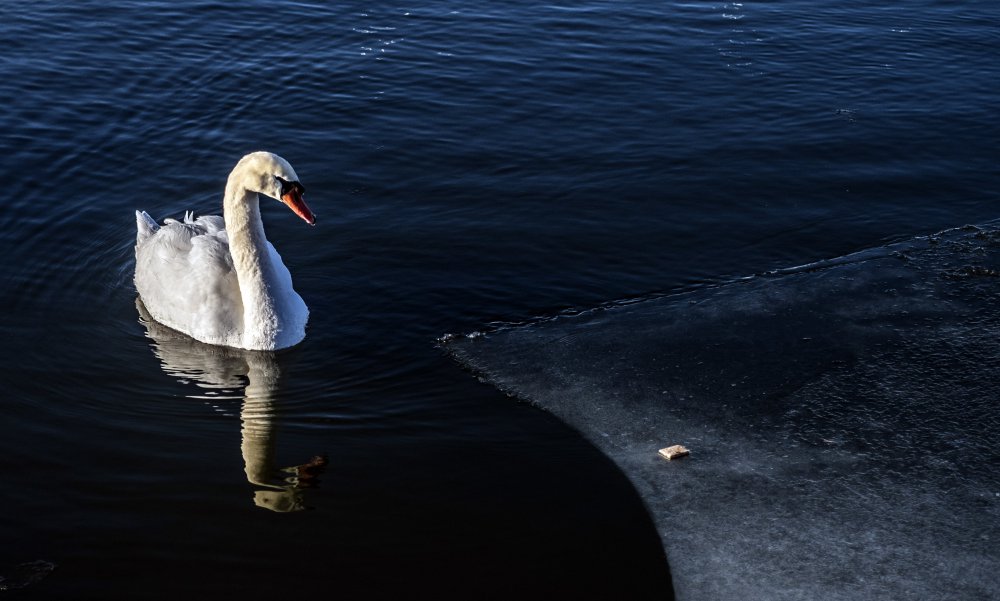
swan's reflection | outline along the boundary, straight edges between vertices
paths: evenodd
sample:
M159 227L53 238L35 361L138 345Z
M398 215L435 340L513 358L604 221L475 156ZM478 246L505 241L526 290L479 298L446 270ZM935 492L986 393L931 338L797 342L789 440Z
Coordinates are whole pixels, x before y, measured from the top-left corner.
M153 352L160 360L163 371L185 383L193 383L206 390L206 396L191 395L195 398L214 400L239 399L239 390L243 389L241 416L242 451L247 479L255 487L254 504L280 513L304 510L304 490L315 486L326 463L325 457L317 456L305 464L279 469L275 468L276 439L273 422L280 370L273 352L251 351L203 344L152 320L139 297L136 303L141 322L146 328Z

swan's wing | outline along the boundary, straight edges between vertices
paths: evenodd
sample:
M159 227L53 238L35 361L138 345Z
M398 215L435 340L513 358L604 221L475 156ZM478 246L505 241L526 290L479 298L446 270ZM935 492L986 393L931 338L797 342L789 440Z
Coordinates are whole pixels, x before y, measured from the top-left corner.
M134 213L136 214L137 230L137 236L136 245L140 244L157 231L160 227L150 215L144 211L137 211Z
M215 215L207 216L201 216L196 219L193 218L193 214L191 214L191 219L184 222L195 227L197 231L203 234L208 234L215 235L225 230L225 223L223 217Z
M242 329L242 301L222 218L215 216L194 218L188 218L183 222L171 219L136 246L136 262L135 285L150 315L157 321L205 342L224 344L231 338L240 336Z

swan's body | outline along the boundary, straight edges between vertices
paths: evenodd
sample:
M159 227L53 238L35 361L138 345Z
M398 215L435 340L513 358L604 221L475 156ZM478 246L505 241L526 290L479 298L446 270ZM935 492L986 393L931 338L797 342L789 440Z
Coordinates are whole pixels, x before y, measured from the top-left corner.
M312 225L316 219L301 198L302 187L290 165L278 156L263 151L244 156L229 176L224 199L224 217L186 215L183 222L167 219L161 227L144 212L136 211L137 227L135 285L150 316L157 321L205 343L255 350L275 350L295 345L304 338L308 312L305 303L293 288L290 274L272 245L266 240L260 216L258 192L279 199Z

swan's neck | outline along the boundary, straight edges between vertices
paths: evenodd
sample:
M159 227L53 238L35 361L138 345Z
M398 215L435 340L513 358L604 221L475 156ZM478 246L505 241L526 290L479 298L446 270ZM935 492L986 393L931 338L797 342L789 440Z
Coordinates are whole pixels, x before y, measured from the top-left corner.
M276 273L269 254L260 214L258 194L229 182L224 202L224 217L230 250L239 284L243 307L243 338L244 348L265 348L279 328L276 301Z

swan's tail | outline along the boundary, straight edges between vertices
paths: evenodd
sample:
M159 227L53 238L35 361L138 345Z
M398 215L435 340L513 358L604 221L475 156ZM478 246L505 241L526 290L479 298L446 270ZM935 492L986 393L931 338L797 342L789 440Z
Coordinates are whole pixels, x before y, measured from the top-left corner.
M136 245L140 244L159 229L159 226L151 216L144 211L136 211L137 234Z

